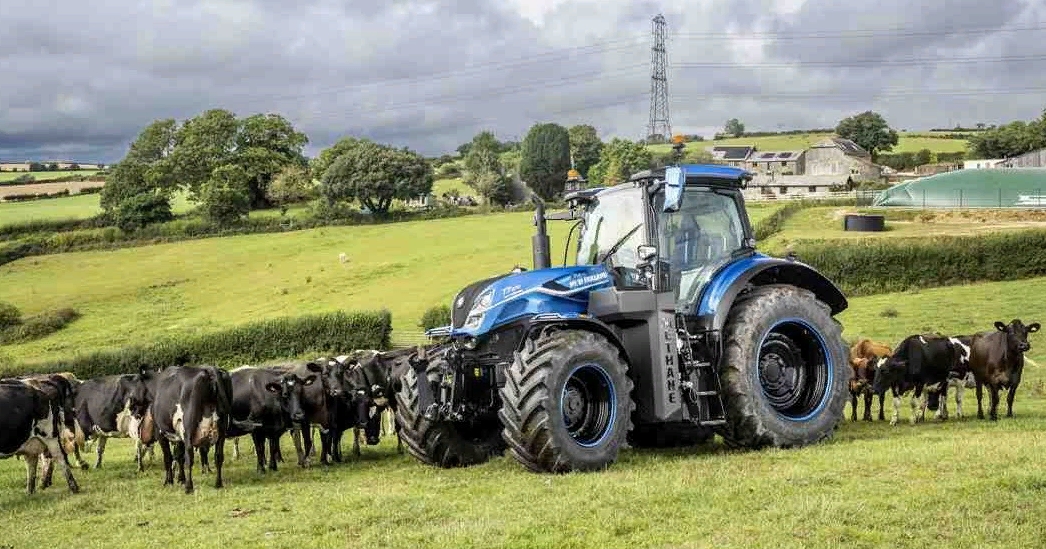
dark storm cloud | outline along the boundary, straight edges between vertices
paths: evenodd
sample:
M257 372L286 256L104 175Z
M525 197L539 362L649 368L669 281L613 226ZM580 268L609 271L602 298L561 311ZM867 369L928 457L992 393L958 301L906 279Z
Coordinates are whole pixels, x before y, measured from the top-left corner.
M931 97L926 90L1046 88L1042 61L1014 58L1046 54L1046 31L1013 31L1043 22L1042 1L918 0L865 3L812 0L788 11L761 0L691 0L672 4L653 0L492 2L485 0L306 1L248 0L97 0L93 2L6 0L0 6L0 158L66 158L115 162L144 125L158 118L185 119L209 108L226 108L242 116L257 112L280 112L310 136L310 154L346 134L364 135L431 154L448 152L483 128L517 140L533 122L593 123L603 135L642 138L647 120L651 16L664 12L669 26L669 85L672 126L682 132L717 126L737 115L753 130L833 125L840 117L874 107L899 127L931 127L954 123L995 122L1037 116L1043 94ZM515 9L551 6L540 25L522 16ZM903 64L904 59L944 58L938 66ZM947 63L962 57L985 59L983 63Z

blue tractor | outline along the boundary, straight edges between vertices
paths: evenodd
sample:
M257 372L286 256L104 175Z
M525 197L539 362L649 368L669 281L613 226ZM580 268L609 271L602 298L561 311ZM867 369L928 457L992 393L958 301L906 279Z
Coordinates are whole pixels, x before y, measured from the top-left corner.
M676 165L635 174L628 182L607 188L587 189L566 195L571 210L547 216L536 198L533 270L520 269L473 283L457 293L451 306L452 324L427 332L439 342L418 352L397 385L396 416L408 452L425 463L442 467L469 466L506 452L531 471L552 473L602 469L615 462L621 448L698 444L718 433L730 446L748 448L803 446L829 438L843 416L849 378L848 353L836 315L847 307L846 297L828 278L792 257L776 258L758 252L741 191L753 175L741 169L719 165ZM552 267L545 219L575 220L575 265Z

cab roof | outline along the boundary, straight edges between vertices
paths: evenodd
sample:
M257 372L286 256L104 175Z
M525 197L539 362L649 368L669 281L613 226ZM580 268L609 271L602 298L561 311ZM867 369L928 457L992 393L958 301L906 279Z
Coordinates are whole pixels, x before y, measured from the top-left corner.
M732 166L715 164L683 164L678 166L683 169L688 184L731 187L736 188L742 187L753 178L754 174L746 170ZM585 202L599 193L614 189L635 187L635 183L653 179L664 179L666 169L662 167L657 169L640 171L632 175L627 182L611 187L604 186L584 189L567 194L564 199L568 201L577 199Z

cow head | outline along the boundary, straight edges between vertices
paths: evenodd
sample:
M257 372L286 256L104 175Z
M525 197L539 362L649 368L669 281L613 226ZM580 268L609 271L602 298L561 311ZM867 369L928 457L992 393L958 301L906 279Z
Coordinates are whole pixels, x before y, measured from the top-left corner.
M278 381L274 381L266 384L265 388L270 392L277 395L284 413L289 416L292 422L298 423L305 419L305 415L301 397L303 388L312 385L318 378L318 374L310 374L303 378L294 373L287 373L279 377Z
M872 392L875 394L880 394L903 379L907 366L906 361L893 357L888 358L884 357L876 360L874 368L874 376L872 384Z
M1036 332L1040 329L1040 324L1036 322L1025 326L1020 319L1014 319L1007 325L1000 321L995 322L996 329L1006 334L1008 347L1013 350L1020 353L1024 353L1030 350L1031 346L1028 340L1028 334Z

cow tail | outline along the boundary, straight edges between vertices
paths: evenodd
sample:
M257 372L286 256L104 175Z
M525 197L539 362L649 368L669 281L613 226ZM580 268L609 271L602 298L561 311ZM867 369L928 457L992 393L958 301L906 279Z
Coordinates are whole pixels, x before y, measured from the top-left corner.
M213 390L217 398L221 415L227 419L231 417L231 405L227 391L222 379L222 373L214 366L208 366L207 371L211 384Z

